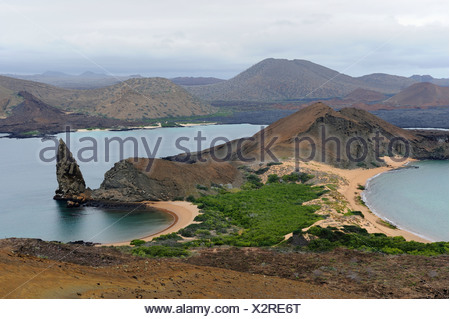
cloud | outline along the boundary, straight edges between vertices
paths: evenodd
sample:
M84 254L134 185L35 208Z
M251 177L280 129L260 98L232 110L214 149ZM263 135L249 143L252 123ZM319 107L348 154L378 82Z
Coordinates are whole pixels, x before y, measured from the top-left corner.
M44 72L57 62L62 71L96 69L99 65L113 72L125 72L164 76L178 72L182 75L208 75L228 77L266 57L307 59L340 71L346 70L352 75L394 71L402 75L426 72L438 76L448 76L448 62L442 57L448 57L448 2L439 0L357 1L268 0L234 1L179 0L126 2L111 0L62 2L25 0L20 2L8 0L0 2L0 48L0 72L26 72L25 66L34 72Z

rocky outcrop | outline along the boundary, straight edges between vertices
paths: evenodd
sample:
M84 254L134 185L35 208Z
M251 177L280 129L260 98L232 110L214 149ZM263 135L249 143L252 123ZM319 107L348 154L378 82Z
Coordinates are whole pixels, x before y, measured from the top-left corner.
M72 154L62 139L60 138L57 155L56 174L59 187L55 192L54 200L67 200L69 206L79 206L79 203L85 201L86 197L85 191L87 190L85 182L80 169Z
M233 164L212 162L204 163L197 162L192 164L175 162L162 159L153 159L140 158L135 162L133 158L121 161L115 164L114 167L105 174L105 178L99 189L93 191L92 196L95 200L129 202L151 200L167 200L180 199L190 195L197 196L201 194L217 193L217 188L222 186L226 187L239 186L242 182L241 172ZM216 189L215 193L211 189Z

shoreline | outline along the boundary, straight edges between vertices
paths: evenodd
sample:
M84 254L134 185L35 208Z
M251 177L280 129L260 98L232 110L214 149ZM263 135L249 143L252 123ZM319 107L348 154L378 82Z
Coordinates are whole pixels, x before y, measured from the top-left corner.
M164 235L179 231L180 229L184 228L193 223L196 216L200 214L200 209L195 205L189 202L183 201L145 201L146 207L154 208L164 212L171 215L174 219L172 223L168 226L162 230L152 234L142 237L138 238L134 238L128 241L117 242L101 244L97 246L130 246L130 241L134 239L139 239L147 241L150 241L154 238Z
M350 208L355 211L360 211L364 214L363 225L360 226L364 228L370 233L382 233L388 236L402 236L408 241L413 240L418 242L427 243L431 242L431 241L419 235L401 228L396 225L395 224L396 230L379 223L380 219L384 221L387 220L373 213L369 207L357 201L358 196L362 198L362 194L364 190L359 189L358 186L361 185L365 187L370 180L380 174L403 167L409 163L417 160L409 158L401 162L397 162L385 157L384 159L387 165L387 166L368 169L359 168L350 170L341 169L320 163L312 162L312 165L320 171L337 175L343 178L348 183L339 183L338 192L343 195L345 199L349 204ZM320 220L319 222L314 225L320 225Z
M149 126L140 126L134 127L136 126L127 127L123 129L111 128L104 128L86 129L88 128L74 130L74 132L89 132L110 131L120 131L141 130L149 129L166 128L171 128L169 127L163 127L159 121L157 125ZM176 127L189 127L202 126L217 125L217 123L215 122L209 122L205 123L177 123L179 126Z
M361 192L361 197L363 201L372 214L383 220L384 220L398 228L398 229L409 233L422 239L424 243L438 242L438 240L434 240L425 236L404 228L402 228L402 226L397 224L393 222L388 218L383 216L376 211L373 207L368 204L365 191L368 190L368 184L369 184L371 180L383 174L397 170L400 168L396 168L394 169L388 170L384 172L376 174L367 180L365 185L364 185L366 189ZM404 167L410 163L405 163L403 166Z

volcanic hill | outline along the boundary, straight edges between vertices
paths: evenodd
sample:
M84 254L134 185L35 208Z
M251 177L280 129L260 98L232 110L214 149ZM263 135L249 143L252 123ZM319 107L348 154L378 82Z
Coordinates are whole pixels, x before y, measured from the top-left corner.
M168 79L160 78L135 78L110 86L95 89L83 90L72 90L60 88L41 83L0 76L0 91L8 90L0 96L4 100L10 92L16 93L20 91L28 92L49 105L67 111L82 113L89 115L120 119L133 120L152 119L164 117L170 117L200 115L205 115L214 112L215 108L190 95L186 90L176 85ZM9 114L15 105L8 103L3 109L4 116Z
M443 87L430 83L423 82L421 83L416 83L403 90L397 94L383 102L386 104L394 106L408 106L419 107L442 106L449 106L449 87Z
M312 62L304 60L293 60L268 58L256 64L229 80L214 84L185 87L189 92L207 101L258 101L262 102L300 100L330 98L342 97L359 88L376 91L385 94L394 94L407 87L423 79L405 77L379 73L367 75L360 77L352 77ZM427 81L436 80L431 77Z

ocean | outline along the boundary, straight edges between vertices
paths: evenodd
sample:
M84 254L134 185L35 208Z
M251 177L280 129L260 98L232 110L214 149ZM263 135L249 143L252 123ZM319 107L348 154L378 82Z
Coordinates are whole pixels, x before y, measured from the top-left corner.
M164 229L173 222L173 216L157 210L151 211L113 210L90 208L67 209L65 205L52 199L57 188L55 161L50 158L55 155L51 148L55 146L54 140L42 140L38 138L18 139L0 138L0 238L17 237L36 238L66 242L80 240L103 243L121 242L143 237ZM56 138L62 138L67 142L69 140L70 148L79 164L87 185L92 189L98 188L103 180L105 172L121 159L119 143L110 142L109 152L105 152L105 138L134 138L136 144L129 140L124 143L122 158L134 157L136 151L139 156L145 156L150 151L158 158L182 153L181 146L192 151L209 147L214 139L216 144L220 144L227 140L251 136L262 128L258 125L239 124L241 125L218 125L124 131L94 131L57 134ZM176 142L178 138L183 138L179 143L178 148ZM92 150L93 140L98 145Z
M368 206L375 214L400 228L414 233L426 239L437 241L449 241L449 160L446 161L424 161L414 162L403 168L383 173L369 180L363 193L363 198Z

